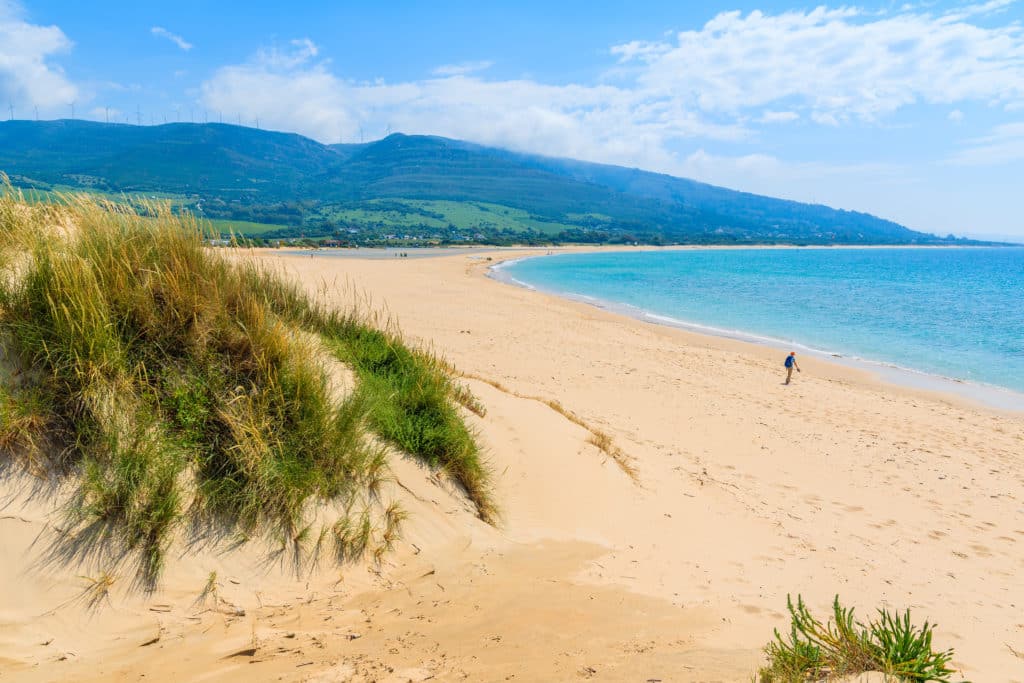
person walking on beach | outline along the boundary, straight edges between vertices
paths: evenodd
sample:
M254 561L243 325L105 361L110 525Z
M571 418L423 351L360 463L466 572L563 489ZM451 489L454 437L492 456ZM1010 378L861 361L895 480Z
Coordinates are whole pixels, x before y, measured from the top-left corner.
M789 384L791 380L792 374L794 368L800 373L800 369L796 361L796 356L795 352L791 352L786 358L784 365L787 371L785 384Z

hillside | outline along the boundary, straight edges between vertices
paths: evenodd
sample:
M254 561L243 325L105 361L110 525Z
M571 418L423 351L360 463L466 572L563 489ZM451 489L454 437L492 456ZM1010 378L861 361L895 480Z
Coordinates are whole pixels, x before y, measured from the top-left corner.
M268 225L265 231L246 229L278 236L338 235L358 244L383 240L474 241L633 241L660 242L935 243L946 241L870 215L744 193L671 176L615 166L521 154L444 138L395 134L375 142L358 145L325 145L301 136L221 124L171 124L145 127L66 120L47 122L13 121L0 123L0 169L10 175L16 185L41 189L83 189L112 193L171 193L202 216Z

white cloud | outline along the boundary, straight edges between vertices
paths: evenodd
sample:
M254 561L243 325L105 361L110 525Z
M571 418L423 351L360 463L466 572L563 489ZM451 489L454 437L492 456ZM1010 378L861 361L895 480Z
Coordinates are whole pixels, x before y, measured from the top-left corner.
M480 75L489 62L466 62L436 67L431 78L402 82L357 82L336 71L308 38L258 51L249 62L222 67L200 88L204 106L280 129L294 130L326 142L381 136L386 129L443 135L523 150L677 172L682 162L672 151L682 139L751 140L758 126L804 120L828 127L879 120L900 109L922 102L936 104L981 103L1009 109L1024 104L1024 28L992 19L1012 0L993 0L941 14L914 7L894 13L869 13L847 7L785 12L780 14L724 12L698 30L674 33L669 40L627 42L610 48L617 61L598 83L548 85L532 79L492 80ZM971 22L985 15L984 25Z
M712 154L701 149L685 157L678 169L681 175L717 185L741 188L746 191L798 201L873 213L915 228L930 231L950 228L955 222L951 212L943 213L943 206L922 176L918 167L911 165L873 162L855 163L832 163L820 161L790 161L766 154L731 156ZM969 214L971 210L965 209L959 214Z
M959 124L964 120L965 116L963 112L959 109L955 109L950 111L947 117L949 121Z
M1016 21L989 29L968 20L1006 8L1013 0L997 0L938 15L911 10L892 15L868 15L854 8L818 8L808 12L793 11L775 15L754 11L745 16L736 11L719 14L700 30L679 32L674 41L655 43L629 43L611 48L623 68L632 68L639 87L651 93L687 101L705 112L734 114L784 101L810 112L811 118L829 126L853 119L870 121L917 102L945 104L971 100L1005 106L1024 102L1024 30Z
M611 53L618 56L621 63L629 62L637 59L652 60L659 58L673 49L667 43L636 40L628 43L618 45L611 48ZM669 32L666 37L670 37L674 32Z
M812 111L810 116L813 121L821 125L836 127L840 125L840 121L836 114L830 112L816 111Z
M184 51L190 51L194 46L179 35L175 34L160 26L155 26L151 28L151 33L156 36L164 38L172 42Z
M947 162L955 165L968 166L981 166L998 165L1024 161L1024 121L996 125L988 135L974 138L966 141L966 147L950 157Z
M35 25L27 22L21 7L7 0L0 0L0 97L24 108L37 106L43 109L62 108L79 97L78 88L68 79L60 68L48 61L55 55L68 52L73 44L59 27Z
M308 38L289 41L290 48L282 48L275 46L268 48L261 48L256 54L252 64L271 71L277 71L297 68L315 58L319 53L319 47Z
M780 111L766 110L758 120L760 123L789 123L800 119L800 115L798 113L791 111Z
M815 162L788 162L767 154L749 154L734 157L710 154L700 148L686 157L682 164L682 171L690 177L714 184L723 184L730 179L743 178L745 186L756 187L761 191L771 195L798 198L805 201L813 201L813 195L807 189L807 183L825 178L859 178L888 183L896 179L910 180L907 169L899 165L883 163L864 163L850 164Z
M1010 5L1014 4L1017 0L990 0L987 2L970 5L950 11L945 15L948 21L958 21L976 16L984 16L1005 11Z
M455 64L442 65L433 70L432 74L436 76L450 76L465 75L482 71L489 69L493 65L493 61L469 61Z
M665 140L695 136L735 140L749 133L740 124L707 122L677 102L667 99L649 99L643 92L609 85L548 85L529 80L488 81L472 75L452 75L405 83L360 83L333 74L327 63L316 61L317 47L307 40L293 42L290 49L261 50L246 64L223 67L201 86L201 99L205 107L249 120L258 116L264 126L295 131L329 142L358 140L362 130L371 138L382 134L387 127L407 133L436 134L527 151L663 169L671 168L676 160L664 147Z

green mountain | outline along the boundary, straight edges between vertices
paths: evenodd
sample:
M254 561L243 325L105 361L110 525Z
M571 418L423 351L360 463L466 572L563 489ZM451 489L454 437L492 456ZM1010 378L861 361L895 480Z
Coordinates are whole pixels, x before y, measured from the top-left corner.
M939 243L948 241L867 214L743 193L685 179L633 169L516 153L438 137L395 135L362 145L324 145L301 136L221 124L173 124L146 127L65 120L48 122L0 121L0 170L9 174L16 185L40 189L67 188L116 193L168 193L209 218L251 222L235 229L277 235L336 235L361 244L389 240L477 241L572 241L876 243Z

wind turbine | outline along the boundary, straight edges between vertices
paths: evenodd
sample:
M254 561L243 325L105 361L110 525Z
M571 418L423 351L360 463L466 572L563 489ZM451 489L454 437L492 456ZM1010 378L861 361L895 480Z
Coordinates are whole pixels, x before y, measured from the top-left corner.
M138 126L141 126L141 112L140 107L138 104L136 113L137 123Z
M69 102L71 113L71 119L74 120L75 118L75 103L73 100L70 104Z
M109 124L109 108L110 107L106 106L104 107L105 113L105 123Z
M10 115L10 120L14 121L14 107L13 103L10 103L9 107Z

